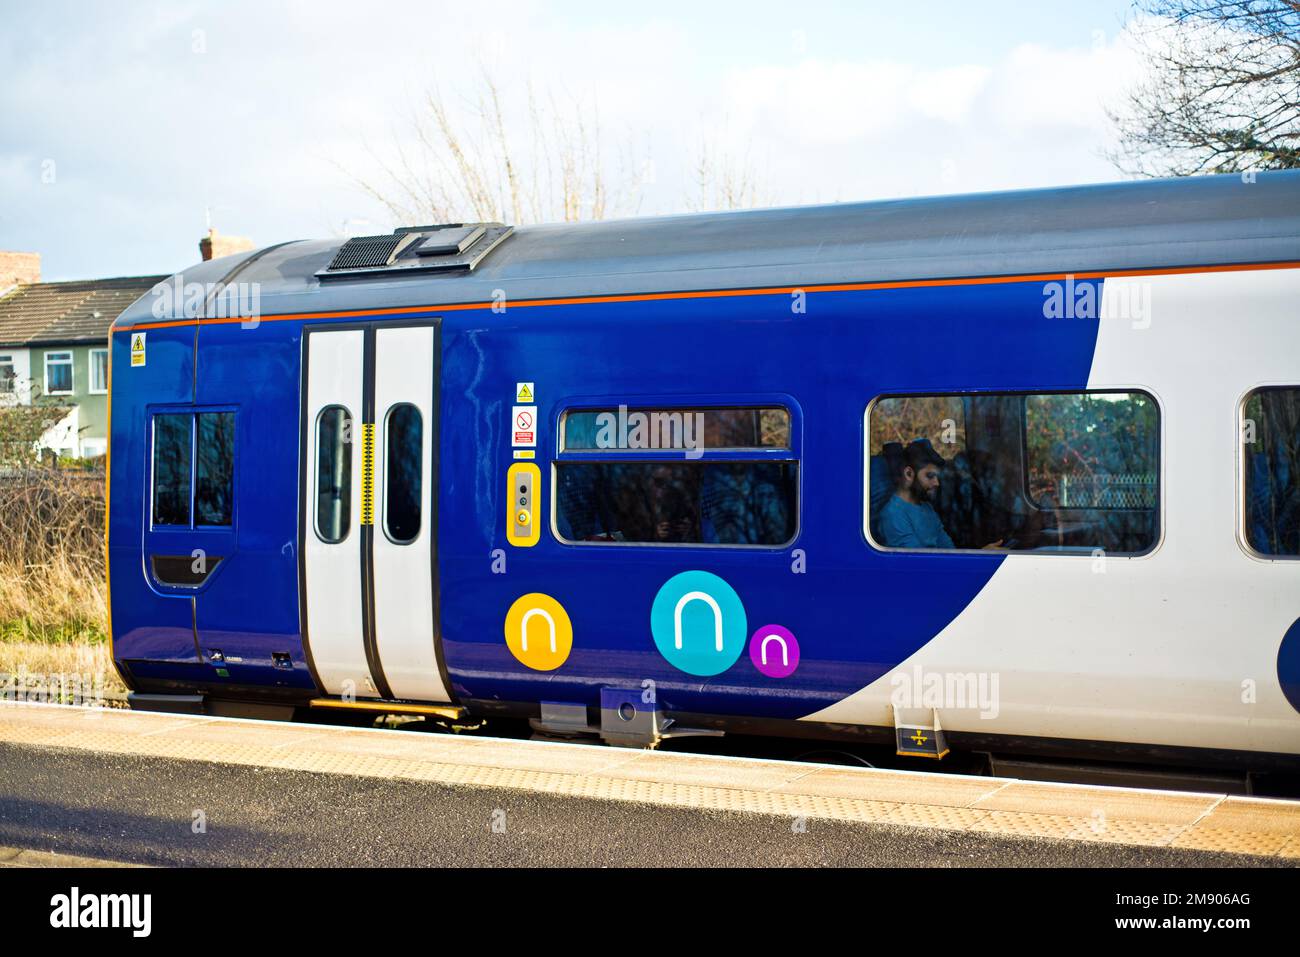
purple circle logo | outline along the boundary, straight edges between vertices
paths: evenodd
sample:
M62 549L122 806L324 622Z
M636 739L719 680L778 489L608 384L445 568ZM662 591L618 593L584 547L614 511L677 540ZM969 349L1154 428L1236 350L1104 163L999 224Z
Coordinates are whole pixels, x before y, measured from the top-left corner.
M792 675L798 666L800 658L799 644L791 631L781 625L769 624L761 627L754 633L750 641L749 654L754 666L767 677L776 678L784 678Z

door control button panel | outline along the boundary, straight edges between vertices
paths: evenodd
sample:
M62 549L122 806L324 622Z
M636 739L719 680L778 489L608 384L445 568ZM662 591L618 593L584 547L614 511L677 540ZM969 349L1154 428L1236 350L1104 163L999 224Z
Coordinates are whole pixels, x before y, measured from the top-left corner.
M507 481L507 539L510 544L519 547L531 547L538 542L540 534L537 518L537 504L540 492L541 477L539 467L535 464L526 462L513 464L508 470Z

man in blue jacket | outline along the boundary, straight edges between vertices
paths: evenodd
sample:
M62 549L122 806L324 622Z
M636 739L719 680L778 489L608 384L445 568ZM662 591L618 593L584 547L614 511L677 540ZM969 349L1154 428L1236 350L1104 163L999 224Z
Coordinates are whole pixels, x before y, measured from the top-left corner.
M940 488L940 471L946 462L926 439L916 439L906 447L897 479L895 493L880 512L879 529L886 545L893 548L950 549L956 547L931 502ZM1002 539L982 547L991 549L1001 546Z

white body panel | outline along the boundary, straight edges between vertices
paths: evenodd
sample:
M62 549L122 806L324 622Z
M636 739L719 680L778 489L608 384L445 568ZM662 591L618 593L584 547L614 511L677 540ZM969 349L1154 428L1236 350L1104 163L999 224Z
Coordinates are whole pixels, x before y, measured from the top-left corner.
M375 620L377 648L384 673L394 697L442 703L450 700L440 674L434 630L432 583L432 554L434 477L432 468L434 427L434 329L425 327L378 328L376 332L375 393L376 442L375 465L376 524L374 538ZM406 403L418 408L422 420L421 517L419 534L409 543L396 543L387 535L388 443L389 414L394 406Z
M313 332L309 336L306 411L307 444L304 549L307 630L313 664L328 694L378 697L366 658L363 639L361 506L362 502L361 419L363 405L364 333L359 330ZM346 408L352 420L351 517L346 537L336 545L324 542L316 532L318 437L317 421L323 408L336 404Z
M1102 300L1129 292L1124 285L1150 284L1150 321L1115 318L1105 304L1088 385L1093 390L1141 389L1157 397L1161 415L1161 541L1148 556L1097 560L1087 555L1009 554L979 594L940 634L895 669L867 687L804 720L892 726L891 693L919 667L926 674L969 673L997 677L996 709L940 708L941 726L950 731L1300 753L1300 717L1283 696L1277 673L1278 644L1300 613L1300 560L1263 560L1248 554L1240 540L1240 403L1249 391L1263 385L1300 385L1300 270L1284 269L1105 279Z

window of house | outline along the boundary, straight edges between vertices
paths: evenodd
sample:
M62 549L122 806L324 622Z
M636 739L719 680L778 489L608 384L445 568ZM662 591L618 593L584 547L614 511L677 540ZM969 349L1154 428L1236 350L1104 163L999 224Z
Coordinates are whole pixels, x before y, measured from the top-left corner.
M93 394L105 394L108 390L108 349L92 349L89 353L89 392Z
M84 458L93 458L104 456L107 451L107 439L84 439L81 444L81 453Z
M152 515L154 526L205 527L231 526L233 522L234 439L235 413L226 411L191 413L158 413L153 416L152 488Z
M44 390L46 395L60 395L73 394L73 358L71 352L46 352L45 357L45 377Z
M555 530L562 540L572 543L684 544L778 547L793 541L798 525L799 463L789 409L765 407L629 409L625 407L569 411L562 422L562 448L554 464Z
M15 392L17 375L15 360L13 354L0 354L0 394L11 394Z
M386 456L385 463L386 487L384 500L385 530L389 538L397 544L410 544L420 535L422 513L423 431L421 413L415 405L399 403L390 410L386 423Z
M326 543L335 544L344 540L350 532L350 510L352 486L352 418L345 408L336 405L324 408L317 418L316 509L316 529L318 537Z
M1244 537L1249 547L1259 554L1274 557L1300 557L1300 386L1257 389L1247 397L1243 407L1242 438L1242 473Z
M1159 526L1159 412L1153 397L1141 392L1079 392L1042 394L988 394L889 396L874 401L866 412L867 456L864 528L874 544L889 549L1003 549L1027 551L1102 551L1115 554L1140 554L1156 546Z

